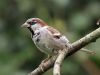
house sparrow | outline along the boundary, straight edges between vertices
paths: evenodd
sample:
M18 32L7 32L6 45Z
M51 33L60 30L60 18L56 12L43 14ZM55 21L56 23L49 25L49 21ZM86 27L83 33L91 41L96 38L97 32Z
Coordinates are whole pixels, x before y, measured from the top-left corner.
M57 30L47 24L42 20L38 18L31 18L27 20L22 26L23 27L27 27L31 33L31 36L33 41L38 49L42 52L50 56L48 58L51 56L52 56L59 53L59 51L64 49L71 46L70 45L70 44L67 38L65 38L67 37L63 35ZM86 49L82 50L82 51L90 53L91 53L93 52Z
M27 20L22 26L22 27L26 27L30 30L32 39L34 42L37 48L42 52L50 56L57 54L59 51L59 50L63 50L63 49L68 47L70 44L67 38L63 35L57 30L52 27L47 25L44 21L38 18L31 18Z

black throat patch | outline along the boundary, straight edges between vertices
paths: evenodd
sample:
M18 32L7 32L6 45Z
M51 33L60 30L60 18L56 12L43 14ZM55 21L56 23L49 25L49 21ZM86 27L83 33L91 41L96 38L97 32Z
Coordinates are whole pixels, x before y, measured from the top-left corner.
M32 36L35 35L33 30L29 27L28 28L32 34Z

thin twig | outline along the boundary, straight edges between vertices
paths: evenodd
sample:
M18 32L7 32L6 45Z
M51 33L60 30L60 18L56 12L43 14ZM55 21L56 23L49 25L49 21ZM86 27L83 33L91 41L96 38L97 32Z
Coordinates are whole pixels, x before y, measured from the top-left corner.
M97 53L94 51L89 50L85 48L81 48L83 49L80 49L80 51L86 52L86 53L94 55L95 54Z

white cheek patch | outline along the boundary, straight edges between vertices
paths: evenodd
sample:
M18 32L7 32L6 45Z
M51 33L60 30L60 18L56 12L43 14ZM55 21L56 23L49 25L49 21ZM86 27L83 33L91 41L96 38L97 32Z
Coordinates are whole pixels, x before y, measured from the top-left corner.
M30 27L34 30L35 30L41 27L40 26L39 24L35 24Z

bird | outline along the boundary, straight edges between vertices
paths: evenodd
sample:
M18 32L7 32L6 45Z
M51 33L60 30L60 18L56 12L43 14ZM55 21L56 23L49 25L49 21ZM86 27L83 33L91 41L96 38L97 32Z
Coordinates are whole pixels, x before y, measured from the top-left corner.
M68 47L70 45L69 40L65 37L67 36L62 35L58 30L50 26L42 20L38 18L31 18L29 19L21 26L24 27L28 28L31 33L31 37L34 43L39 50L44 53L48 55L48 56L52 56L53 55L58 54L59 50L63 50L63 49Z
M44 60L44 62L48 60L49 58L55 55L59 54L60 51L71 46L71 44L66 36L64 35L56 29L55 28L50 26L45 22L41 19L37 18L30 18L27 20L26 21L21 27L25 27L30 31L31 35L31 37L34 43L39 50L47 55L48 55L47 59ZM95 53L86 49L83 49L82 51L90 53Z

